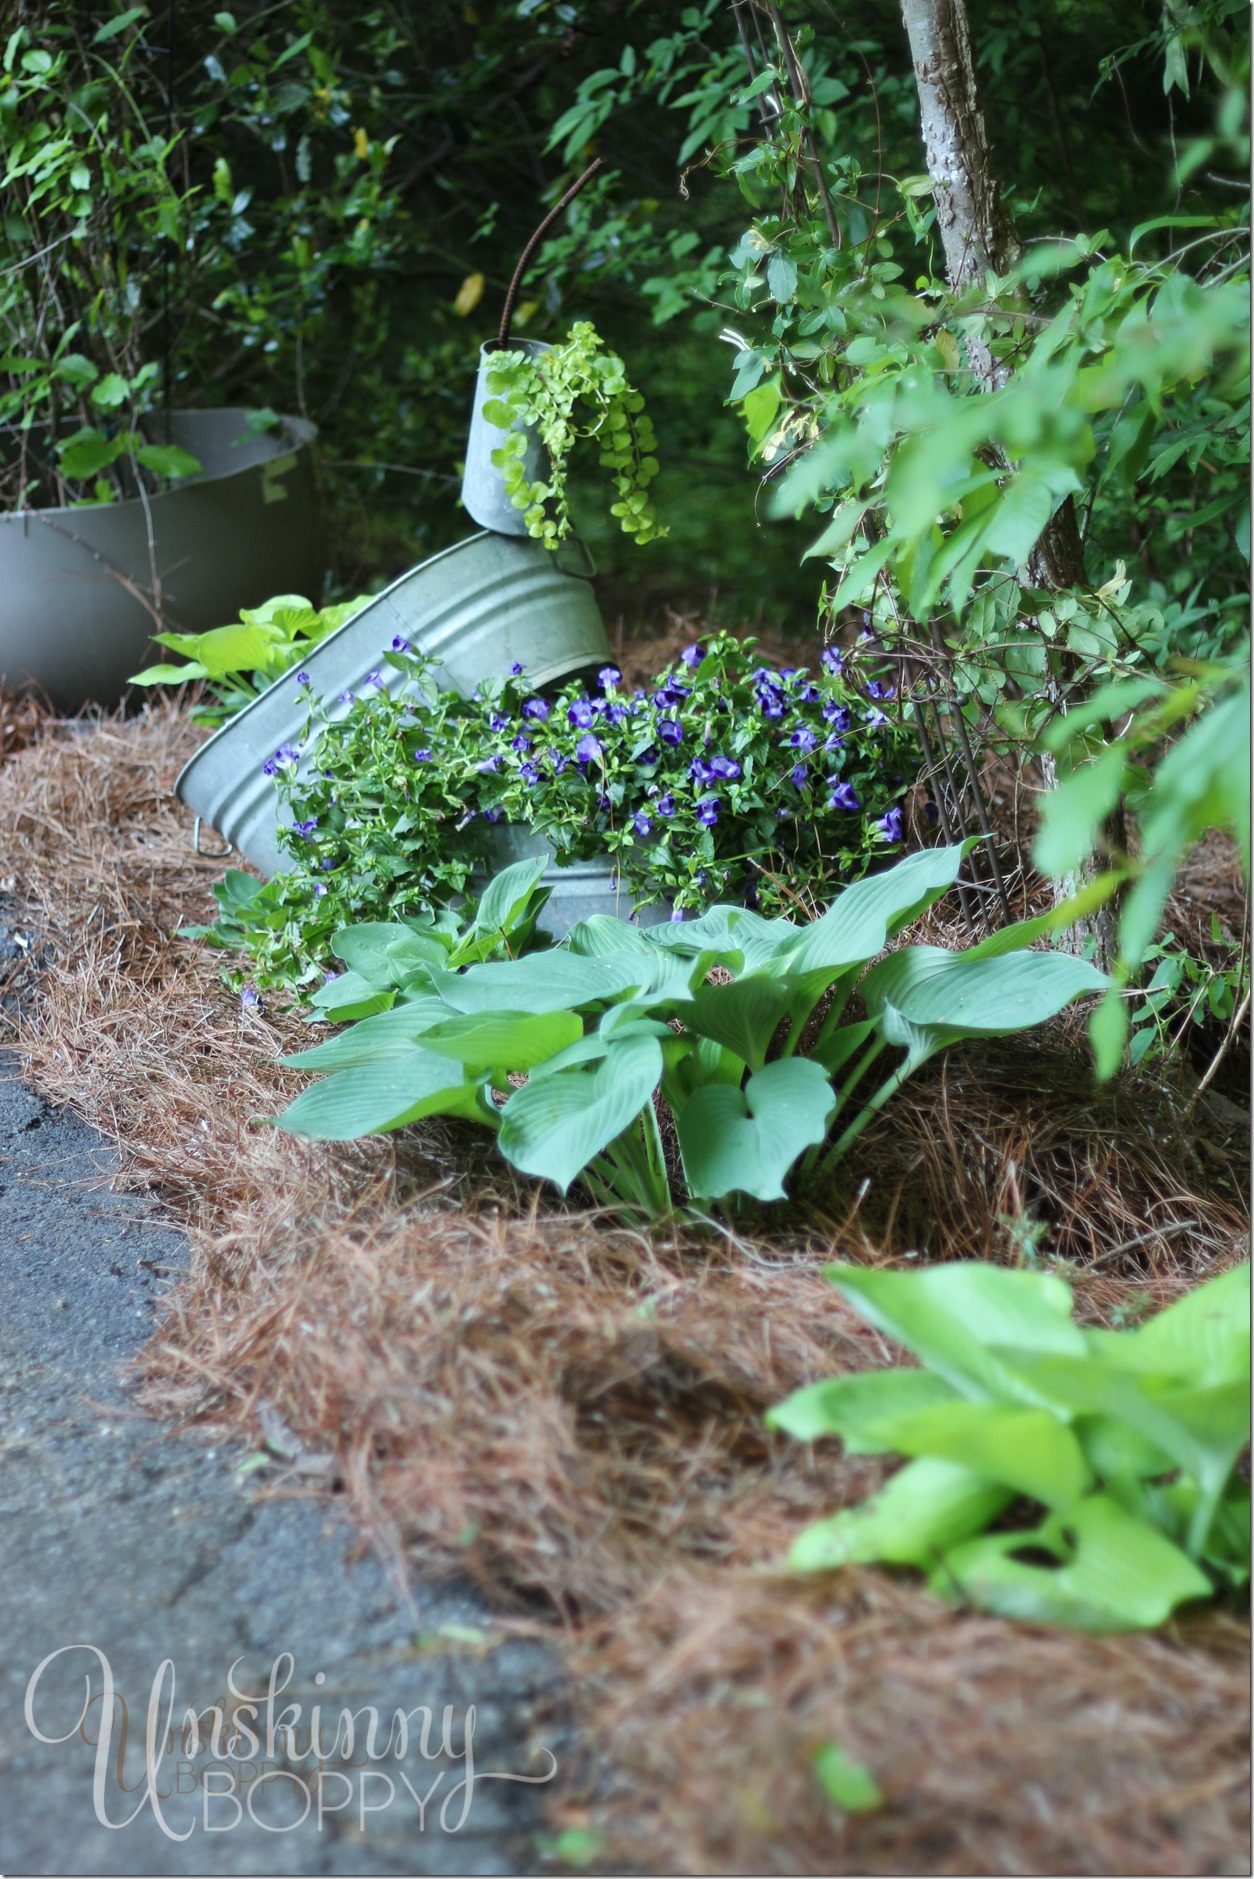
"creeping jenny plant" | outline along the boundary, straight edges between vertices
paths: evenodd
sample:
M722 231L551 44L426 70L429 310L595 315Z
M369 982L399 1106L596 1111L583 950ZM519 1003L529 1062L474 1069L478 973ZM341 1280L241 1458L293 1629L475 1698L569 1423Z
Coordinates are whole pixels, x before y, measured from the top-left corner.
M605 915L580 923L560 947L521 958L452 970L445 950L403 923L347 928L334 942L349 971L313 996L325 1017L360 1020L338 1037L283 1061L325 1074L287 1108L281 1126L315 1138L344 1139L391 1129L436 1113L469 1116L495 1131L501 1153L515 1167L567 1190L578 1178L601 1200L629 1214L663 1217L685 1201L697 1208L785 1198L785 1179L798 1164L803 1179L838 1159L906 1079L933 1054L962 1039L1012 1033L1047 1020L1076 997L1106 988L1106 976L1072 955L1019 951L1039 930L1029 922L963 954L910 946L866 970L869 961L953 884L966 847L926 849L844 890L824 916L804 926L720 904L696 921L641 930ZM497 878L490 892L502 902L527 903L544 865L525 861ZM655 1106L660 1096L674 1119L680 1162L673 1190ZM808 1022L825 998L829 1006L818 1034L801 1049ZM867 1016L850 1020L846 1008L856 986Z
M1250 1433L1250 1276L1248 1266L1233 1267L1132 1331L1093 1330L1073 1322L1071 1289L1054 1274L1009 1271L971 1262L903 1273L832 1265L826 1275L881 1332L905 1345L924 1365L849 1375L802 1389L767 1416L769 1424L805 1441L839 1434L851 1454L897 1453L911 1458L876 1496L804 1531L792 1549L791 1564L804 1571L879 1560L924 1568L936 1592L1010 1617L1104 1632L1160 1624L1177 1605L1249 1580L1250 1496L1233 1467Z

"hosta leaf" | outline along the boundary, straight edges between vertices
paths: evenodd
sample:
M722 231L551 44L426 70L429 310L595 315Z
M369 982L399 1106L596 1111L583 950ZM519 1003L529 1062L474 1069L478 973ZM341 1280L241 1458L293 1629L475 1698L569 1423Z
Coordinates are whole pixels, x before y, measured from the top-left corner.
M566 1011L537 1014L498 1012L449 1017L446 1007L443 1019L423 1034L424 1048L484 1070L499 1067L506 1071L527 1072L582 1038L583 1026L579 1016Z
M825 1267L826 1275L874 1325L906 1346L965 1396L1041 1405L1042 1398L1021 1375L986 1347L990 1344L1017 1346L1021 1350L1084 1355L1083 1333L1071 1321L1071 1290L1053 1274L1001 1270L976 1262L957 1262L910 1273L837 1265Z
M1106 989L1110 979L1087 962L1065 953L1016 952L972 959L937 947L907 947L883 960L868 973L860 988L868 1013L882 1021L887 1039L908 1049L915 1060L965 1038L1013 1034L1047 1020L1079 996Z
M513 1094L502 1113L499 1146L506 1159L523 1172L552 1180L565 1192L586 1166L635 1120L656 1089L662 1070L662 1052L655 1036L619 1040L596 1068L579 1066L534 1079Z
M278 1119L279 1126L292 1132L323 1140L351 1140L374 1132L390 1130L433 1114L459 1115L490 1121L493 1115L476 1082L467 1082L460 1067L415 1045L407 1053L334 1073L305 1090Z
M1110 1496L1095 1493L1032 1533L993 1533L949 1550L931 1582L934 1590L1006 1616L1029 1622L1056 1623L1096 1632L1150 1627L1162 1623L1181 1602L1212 1595L1211 1583L1181 1550L1146 1522L1127 1514ZM1056 1570L1011 1557L1029 1547L1055 1552L1061 1560Z
M835 1081L840 1073L877 1028L874 1020L867 1020L840 1027L821 1039L808 1052L810 1057L821 1064Z
M496 875L485 889L480 900L472 931L476 936L510 931L521 917L548 864L548 856L540 855L518 861Z
M651 949L648 941L640 929L614 916L595 914L571 928L567 938L568 949L575 955L589 957L628 952L648 953Z
M1047 1411L986 1402L952 1401L913 1411L879 1424L878 1432L890 1447L912 1457L930 1457L959 1463L985 1479L1028 1496L1049 1507L1068 1508L1092 1485L1092 1478L1076 1436L1062 1420Z
M383 989L357 972L348 970L316 990L308 1002L328 1017L340 1022L363 1019L385 1010L395 1002L396 987Z
M685 1028L692 1029L730 1049L755 1071L762 1070L770 1041L791 1000L788 989L776 978L748 975L722 985L702 985L695 991L690 1009L684 1013Z
M825 1570L852 1563L888 1562L931 1568L956 1545L982 1529L1011 1503L1014 1494L951 1462L927 1459L910 1462L891 1478L882 1490L858 1507L845 1510L806 1529L792 1545L787 1563L800 1571Z
M867 961L881 951L888 939L922 913L954 883L969 843L923 850L879 874L867 877L843 890L828 911L778 954L779 969L793 977L837 970Z
M775 1061L751 1076L744 1090L720 1083L697 1088L679 1112L676 1122L685 1174L693 1197L713 1200L733 1192L747 1193L760 1200L784 1198L783 1178L804 1148L823 1142L835 1100L823 1069L817 1064L794 1058Z
M877 1430L888 1420L958 1399L954 1390L941 1378L929 1370L894 1368L826 1380L799 1390L765 1415L767 1425L809 1442L827 1435L840 1435L849 1453L890 1452L894 1444L881 1438Z
M437 963L445 958L444 951L435 940L424 941L403 924L394 922L363 922L339 929L332 942L332 952L365 981L380 988L399 984L404 974L398 973L396 963L391 956L391 948L400 945L409 948L413 962L429 959Z
M309 1070L326 1071L351 1068L389 1057L404 1056L429 1026L449 1016L448 1008L437 998L427 998L399 1004L359 1022L312 1048L279 1058L285 1066Z
M1133 1333L1088 1332L1089 1342L1107 1362L1160 1371L1200 1384L1248 1379L1250 1370L1251 1301L1249 1264L1242 1263L1210 1280L1160 1312Z
M637 990L645 974L640 956L586 959L558 948L513 960L472 966L459 973L432 969L432 985L453 1009L468 1013L506 1010L539 1013L575 1009L592 1004L609 1002L624 993Z

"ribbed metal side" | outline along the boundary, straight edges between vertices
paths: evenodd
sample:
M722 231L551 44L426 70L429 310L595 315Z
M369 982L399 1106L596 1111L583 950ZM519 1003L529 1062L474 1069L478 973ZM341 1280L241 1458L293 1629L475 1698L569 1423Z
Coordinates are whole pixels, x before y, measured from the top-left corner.
M576 924L598 914L634 920L643 927L668 921L671 911L670 903L655 903L636 912L630 893L621 885L610 857L558 866L551 845L528 829L515 826L500 826L489 831L488 846L493 863L499 870L521 859L545 854L551 859L541 883L553 890L537 925L555 940L563 939Z
M532 542L483 533L433 557L402 577L304 658L303 668L334 721L350 709L342 694L364 692L375 670L390 691L399 688L404 676L382 660L396 636L441 662L440 683L467 694L486 678L504 675L514 662L522 663L535 686L550 684L606 662L610 649L590 583L591 563L580 543L569 544L557 555ZM282 744L297 741L305 723L304 695L292 670L209 739L179 774L175 794L262 872L274 875L289 864L277 845L279 806L274 786L261 767Z

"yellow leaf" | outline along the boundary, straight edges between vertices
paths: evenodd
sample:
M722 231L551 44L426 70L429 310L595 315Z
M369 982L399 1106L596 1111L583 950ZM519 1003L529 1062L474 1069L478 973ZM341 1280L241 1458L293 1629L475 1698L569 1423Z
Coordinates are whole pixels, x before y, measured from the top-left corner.
M354 127L354 151L357 158L365 160L369 153L370 145L368 137L364 129L360 127Z
M513 316L513 324L520 327L525 327L538 309L539 301L529 300L521 303L517 308Z
M463 317L468 316L478 304L484 291L485 278L482 273L477 272L465 277L453 303L455 311Z
M935 343L946 372L958 371L960 364L960 354L957 342L953 335L944 329L939 329L935 336Z
M475 7L470 5L463 6L463 17L465 22L473 26L477 26L480 22L480 17Z

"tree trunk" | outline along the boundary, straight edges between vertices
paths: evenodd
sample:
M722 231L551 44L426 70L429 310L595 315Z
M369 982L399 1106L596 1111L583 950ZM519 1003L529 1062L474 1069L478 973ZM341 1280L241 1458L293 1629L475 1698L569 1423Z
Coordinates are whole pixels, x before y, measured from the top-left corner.
M950 285L957 291L982 282L986 273L1006 274L1023 252L995 173L976 81L975 64L965 0L901 0L902 15L909 40L920 106L923 141ZM1024 584L1052 592L1086 584L1083 549L1073 500L1068 496L1032 551L1023 574ZM1061 939L1080 951L1092 938L1099 962L1108 966L1115 954L1115 910L1108 908ZM971 367L987 390L1006 384L1011 371L981 338L967 341ZM1076 891L1079 879L1055 884L1056 905ZM1042 773L1047 788L1057 782L1052 758L1046 758ZM1118 826L1107 833L1122 842L1122 812L1118 812Z

